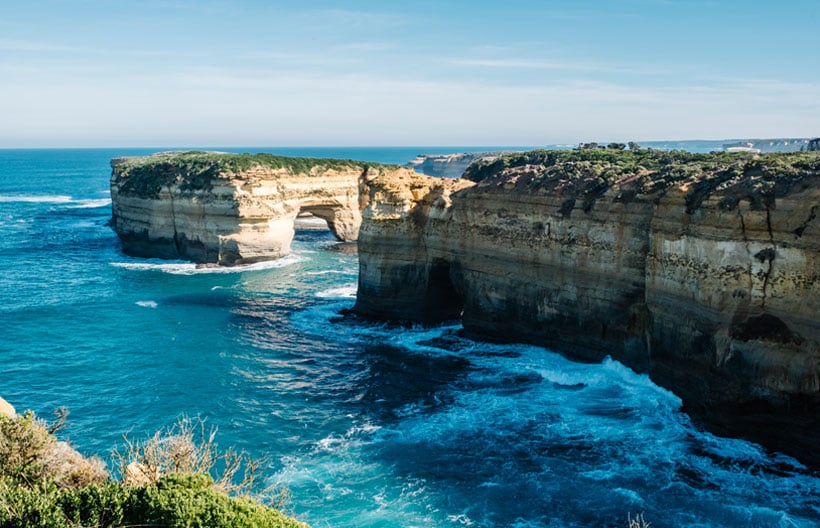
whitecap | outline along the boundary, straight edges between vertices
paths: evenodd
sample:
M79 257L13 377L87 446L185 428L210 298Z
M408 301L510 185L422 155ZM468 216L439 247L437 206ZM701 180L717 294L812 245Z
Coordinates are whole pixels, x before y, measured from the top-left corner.
M280 259L245 265L226 267L221 266L207 267L199 267L197 264L185 261L168 261L156 259L148 259L137 262L110 262L111 266L137 271L156 271L176 275L221 274L268 270L289 266L304 260L303 258L295 255L289 255Z
M353 286L348 286L333 288L326 290L318 292L315 295L320 298L334 298L355 299L357 292L357 288L354 284Z
M464 526L473 526L474 522L464 513L456 515L448 515L447 518L448 521L454 523Z
M112 203L110 198L101 198L97 199L88 199L72 200L69 207L73 209L81 209L94 208L107 207Z
M61 204L72 203L72 197L64 195L0 195L0 203L40 203Z
M149 300L147 301L137 301L135 304L142 307L151 308L157 308L158 305L156 301Z

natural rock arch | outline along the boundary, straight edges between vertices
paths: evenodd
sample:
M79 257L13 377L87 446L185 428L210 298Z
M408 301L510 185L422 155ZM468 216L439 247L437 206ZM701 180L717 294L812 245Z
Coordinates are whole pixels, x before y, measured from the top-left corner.
M393 166L352 161L281 157L261 154L256 155L195 152L161 153L146 157L112 159L111 191L113 215L112 224L121 240L126 253L141 257L180 258L200 263L236 265L280 258L290 253L295 221L300 212L307 212L326 221L329 229L341 241L357 240L361 223L360 180L366 174L408 170Z

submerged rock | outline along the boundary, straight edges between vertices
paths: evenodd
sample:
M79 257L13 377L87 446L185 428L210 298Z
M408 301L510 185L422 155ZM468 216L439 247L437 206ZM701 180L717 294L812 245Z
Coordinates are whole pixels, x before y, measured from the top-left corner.
M820 463L815 441L820 432L820 226L820 156L813 153L763 155L596 149L579 151L540 151L510 155L472 165L461 180L442 180L419 175L397 179L383 174L368 180L369 201L359 239L360 275L355 312L370 317L432 322L461 316L466 335L485 339L541 344L579 360L598 361L610 355L679 395L690 413L720 433L747 437L816 465Z

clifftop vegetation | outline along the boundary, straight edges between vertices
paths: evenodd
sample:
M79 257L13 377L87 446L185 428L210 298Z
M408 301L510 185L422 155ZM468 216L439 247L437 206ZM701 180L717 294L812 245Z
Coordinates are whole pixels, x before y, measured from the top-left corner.
M351 160L279 156L266 153L251 154L247 153L238 154L218 152L190 151L186 152L162 152L150 156L115 158L110 162L115 174L120 181L120 193L156 197L162 188L178 182L183 190L206 190L211 188L215 178L243 173L254 167L282 171L289 175L317 175L327 171L363 171L368 168L381 170L398 168L398 166Z
M820 154L808 152L760 154L719 152L701 153L644 149L632 143L627 151L624 144L611 144L606 149L593 144L575 150L563 151L534 150L530 152L509 154L490 161L479 161L471 165L464 174L465 178L479 183L479 188L500 187L517 192L550 192L567 198L567 211L573 208L576 200L582 200L584 210L588 210L608 189L617 189L616 199L628 201L638 195L665 191L677 187L687 190L687 210L692 213L714 192L721 192L721 207L732 210L741 199L749 199L755 208L764 208L772 204L776 197L785 195L797 184L807 178L820 176Z

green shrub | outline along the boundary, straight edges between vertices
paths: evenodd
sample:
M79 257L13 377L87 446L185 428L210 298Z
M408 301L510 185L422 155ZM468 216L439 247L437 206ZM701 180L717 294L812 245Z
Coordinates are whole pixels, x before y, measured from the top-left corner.
M281 156L265 153L252 154L246 153L239 154L215 152L190 151L186 152L165 152L143 157L117 158L111 162L120 183L120 192L124 194L155 197L166 187L172 184L179 184L182 191L210 190L217 179L246 171L254 167L282 170L289 175L301 174L312 175L330 170L342 171L349 170L363 171L369 168L384 170L399 168L394 165L348 160Z
M253 490L254 472L259 465L244 454L231 451L219 453L214 443L215 429L206 430L202 422L185 420L141 443L127 443L126 457L120 456L117 461L126 467L130 464L155 464L157 471L148 473L153 477L140 483L118 482L110 479L97 460L83 457L65 443L57 440L53 432L61 426L65 413L51 426L29 412L13 418L0 416L0 528L120 528L126 526L148 526L177 528L304 528L308 526L246 496L232 496L228 493L250 494ZM284 495L280 493L276 506L281 508ZM216 473L217 482L209 472Z
M176 528L306 528L306 525L286 516L280 512L257 503L245 497L231 497L214 489L211 476L200 474L174 474L163 477L154 485L131 487L112 482L88 485L75 489L60 489L53 485L36 486L32 488L10 485L4 481L0 482L0 528L75 528L79 527L112 528L126 526L147 525Z
M505 181L516 181L516 189L529 193L540 191L557 193L566 200L580 200L586 212L610 189L629 187L628 192L644 194L663 192L673 188L684 188L688 190L685 198L688 212L693 213L708 199L717 194L724 209L732 209L741 200L748 200L753 208L762 209L771 206L776 198L787 194L804 179L815 177L820 171L820 157L815 153L802 152L761 154L720 152L698 153L644 149L632 143L627 151L620 143L603 148L594 143L583 145L577 150L551 151L541 150L513 153L495 158L476 161L467 168L462 178L500 189Z

